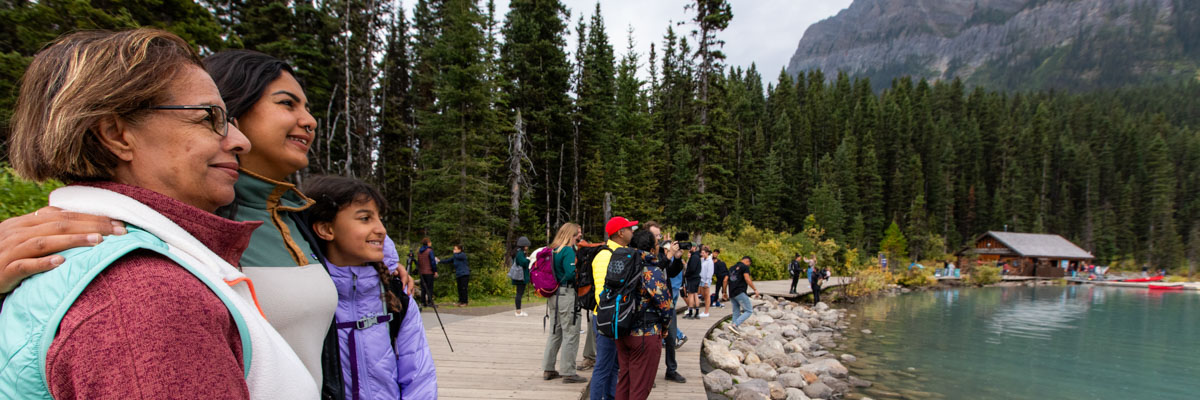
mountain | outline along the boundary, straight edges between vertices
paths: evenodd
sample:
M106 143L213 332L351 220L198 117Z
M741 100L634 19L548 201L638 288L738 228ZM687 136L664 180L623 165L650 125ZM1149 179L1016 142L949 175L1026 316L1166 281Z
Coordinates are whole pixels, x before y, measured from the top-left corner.
M833 71L845 71L853 77L869 77L876 87L886 86L894 77L907 76L947 80L957 77L969 84L1009 90L1034 90L1041 89L1084 90L1154 83L1200 80L1200 0L855 0L848 8L807 28L786 70L793 74L817 68L834 77Z

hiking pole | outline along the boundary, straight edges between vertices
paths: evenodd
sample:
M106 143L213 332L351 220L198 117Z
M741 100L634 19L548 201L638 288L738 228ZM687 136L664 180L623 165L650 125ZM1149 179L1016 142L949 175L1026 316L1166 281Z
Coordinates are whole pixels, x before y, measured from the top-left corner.
M434 311L440 326L446 338L449 347L452 353L454 352L453 347L448 336L448 334L441 319L440 320L440 315L437 310L436 301L432 303L432 307Z
M436 319L438 320L439 325L443 331L444 334L451 352L454 352L453 347L451 343L446 330L438 312L436 304L436 300L432 300L430 304L434 311ZM414 259L411 249L408 256L406 269L411 270ZM434 298L433 297L432 293L429 293L430 298Z

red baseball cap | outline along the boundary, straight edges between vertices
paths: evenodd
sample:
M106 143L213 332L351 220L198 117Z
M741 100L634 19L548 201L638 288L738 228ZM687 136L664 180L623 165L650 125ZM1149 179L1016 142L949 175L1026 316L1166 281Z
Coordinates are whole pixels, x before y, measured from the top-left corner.
M625 218L620 216L617 216L612 218L606 223L605 227L606 235L611 236L621 229L637 226L638 221L630 221Z

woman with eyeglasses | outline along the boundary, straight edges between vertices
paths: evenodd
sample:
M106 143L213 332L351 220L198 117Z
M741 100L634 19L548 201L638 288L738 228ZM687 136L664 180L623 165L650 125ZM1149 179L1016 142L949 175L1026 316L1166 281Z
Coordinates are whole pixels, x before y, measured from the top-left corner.
M49 204L63 210L127 222L127 228L109 225L119 236L108 236L94 246L75 248L53 256L58 267L25 280L5 298L0 320L0 398L282 398L311 399L319 396L319 386L291 347L263 316L254 286L236 266L259 222L239 222L219 217L213 212L234 200L240 158L247 155L252 145L227 115L221 93L195 53L181 38L160 30L140 29L119 32L89 31L65 35L37 54L25 73L12 122L10 159L19 176L38 181L57 178L70 184L51 193ZM37 233L39 224L26 221L21 234ZM57 212L44 221L64 218Z
M237 265L255 286L262 312L298 355L326 398L342 398L344 392L333 318L337 303L336 289L322 262L324 258L303 215L312 202L288 181L288 177L308 164L307 151L315 136L316 121L308 111L307 97L289 65L271 56L249 50L230 50L217 53L204 59L204 66L213 77L231 117L254 147L239 156L241 162L233 202L217 211L218 215L240 221L257 221L262 223L254 232ZM95 245L101 238L87 238L89 234L108 234L121 225L103 217L66 212L50 207L25 216L15 217L0 224L0 242L13 245L0 247L0 294L30 274L55 267L56 256L46 254L75 247ZM414 372L419 381L437 385L430 361ZM414 283L404 269L396 269L411 294ZM63 222L82 221L78 225Z

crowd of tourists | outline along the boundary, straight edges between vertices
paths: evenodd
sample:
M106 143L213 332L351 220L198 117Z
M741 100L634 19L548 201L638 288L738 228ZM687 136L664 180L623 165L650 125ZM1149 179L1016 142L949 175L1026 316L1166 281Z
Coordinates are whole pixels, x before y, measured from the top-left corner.
M750 274L752 259L744 256L731 268L720 259L720 250L689 242L687 233L676 234L673 240L665 239L661 226L653 221L642 224L617 215L605 223L606 240L601 243L584 242L581 227L573 223L563 224L546 247L539 248L526 256L529 244L525 236L518 240L519 249L510 273L516 284L523 271L530 271L521 285L532 284L538 293L548 298L546 318L551 321L543 357L543 379L550 380L561 378L567 384L590 382L576 371L593 368L589 389L590 399L646 399L655 385L660 357L665 358L664 380L679 383L688 382L678 371L675 353L688 339L678 328L678 318L700 319L708 317L712 307L720 307L720 299L733 304L733 325L740 324L751 315L749 289L759 294ZM577 365L575 358L581 338L584 343L583 361ZM687 310L681 315L676 315L676 306L682 300Z

